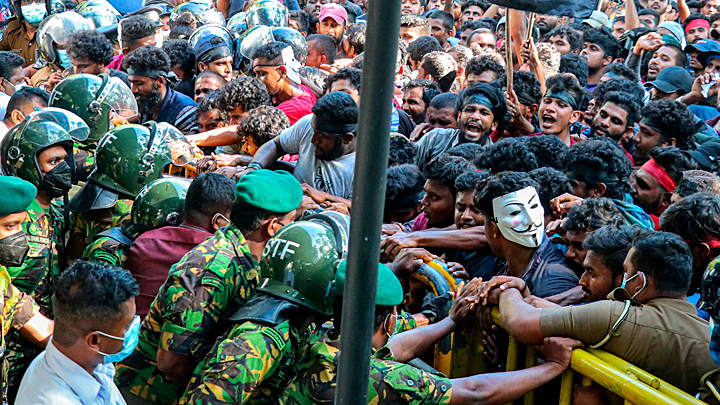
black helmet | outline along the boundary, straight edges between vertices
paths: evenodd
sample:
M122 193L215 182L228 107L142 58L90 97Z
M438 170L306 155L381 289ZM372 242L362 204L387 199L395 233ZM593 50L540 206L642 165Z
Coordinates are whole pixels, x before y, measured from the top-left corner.
M720 262L720 258L715 258L708 266L704 274L701 286L701 298L698 304L698 308L707 312L718 322L720 311L720 266L718 265Z

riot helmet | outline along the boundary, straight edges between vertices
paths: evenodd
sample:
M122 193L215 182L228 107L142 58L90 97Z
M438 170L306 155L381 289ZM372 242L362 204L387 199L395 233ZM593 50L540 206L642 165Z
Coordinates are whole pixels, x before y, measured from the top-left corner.
M233 38L237 38L248 29L246 21L246 12L241 12L231 17L227 22L226 27L232 34Z
M131 213L131 220L123 224L123 229L127 235L134 239L141 234L150 230L166 226L179 226L183 221L183 215L187 191L191 182L189 179L177 178L161 178L154 181L142 188L135 199Z
M285 43L291 46L296 60L302 63L305 63L308 53L308 46L305 38L301 33L294 29L285 27L276 27L272 29L273 38L276 41Z
M274 27L288 27L288 11L286 6L276 0L258 0L249 7L246 13L246 21L248 29L260 25L264 25Z
M193 31L188 40L189 44L192 49L195 49L196 44L203 38L208 37L219 37L227 44L228 48L232 50L234 46L232 35L228 29L221 25L215 24L207 24L197 28L197 29Z
M89 0L83 3L83 7L76 8L76 12L87 19L93 22L93 23L96 28L108 26L119 23L120 19L122 19L122 15L108 2L104 0Z
M37 31L38 45L41 57L47 62L58 64L65 68L72 67L69 56L65 50L59 48L64 46L71 36L77 32L85 30L94 30L95 26L91 20L87 19L74 11L68 11L53 15L42 21Z
M185 12L190 12L195 17L198 27L207 24L214 23L223 26L225 25L225 20L222 14L204 2L192 1L181 4L174 8L170 16L170 24L173 25L178 16Z

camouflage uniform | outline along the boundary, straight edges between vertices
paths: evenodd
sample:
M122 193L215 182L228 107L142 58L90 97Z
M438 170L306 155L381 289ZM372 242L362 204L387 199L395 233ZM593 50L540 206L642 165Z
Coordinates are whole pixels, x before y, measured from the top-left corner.
M90 174L95 167L95 163L94 152L96 145L85 146L76 142L74 143L73 152L75 164L75 171L76 181L81 182L86 182Z
M90 261L103 261L115 266L124 267L126 261L128 256L128 251L130 246L122 243L116 239L108 236L100 236L91 244L87 248L83 254L83 259Z
M61 207L53 202L48 210L43 209L35 199L27 209L28 216L23 225L29 244L29 250L26 259L21 267L9 267L7 270L14 286L34 299L44 316L52 318L51 298L55 279L60 273L60 258L62 246L61 233L64 223ZM24 338L18 332L8 335L7 341L8 383L10 387L9 394L11 398L13 393L18 388L25 371L35 357L42 351Z
M175 265L170 269L168 278L155 299L141 327L138 345L131 355L117 366L116 381L118 387L142 398L158 404L171 404L180 398L184 389L167 380L157 368L157 353L159 349L200 359L208 353L219 336L225 333L229 326L227 319L229 315L233 314L253 295L259 279L252 256L243 235L233 224L220 230L189 252Z
M95 210L82 213L71 212L70 217L70 239L68 243L68 252L69 259L80 258L88 246L98 233L112 228L121 226L129 220L133 204L133 200L127 199L120 199L112 208Z
M449 404L451 396L451 381L445 377L431 374L407 364L395 362L390 348L386 346L374 352L372 356L367 400L369 404ZM284 405L332 404L334 401L340 340L333 340L333 330L327 331L327 323L319 334L321 338L314 342L310 341L303 349L301 356L294 370L295 376L281 395L278 402Z

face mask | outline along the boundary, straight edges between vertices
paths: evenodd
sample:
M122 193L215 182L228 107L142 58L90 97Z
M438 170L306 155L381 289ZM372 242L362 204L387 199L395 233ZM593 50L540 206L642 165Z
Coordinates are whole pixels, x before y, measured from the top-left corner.
M492 201L495 218L493 219L497 224L502 235L510 241L526 247L533 248L539 247L542 242L545 229L544 224L544 210L540 202L539 197L534 187L528 187L496 198Z
M72 188L72 168L68 165L67 161L63 161L43 176L42 182L38 188L47 192L48 196L52 198L57 198L66 194Z
M70 58L66 50L57 50L59 58L59 59L58 63L64 68L68 68L73 66L70 60Z
M21 6L21 12L23 16L28 23L39 23L44 19L47 14L45 4L37 3L32 3L28 5Z
M122 361L133 352L138 342L140 322L140 317L136 315L122 338L107 334L100 331L96 331L97 333L109 338L123 341L123 348L118 353L108 354L98 351L98 354L103 355L103 364L107 364Z
M636 277L641 274L641 272L637 272L637 273L628 279L625 279L625 274L623 274L623 281L620 288L625 289L625 287L627 283L628 282ZM634 299L637 295L643 291L646 286L646 278L644 274L643 272L643 287L630 298Z
M156 45L155 46L159 48L162 48L164 42L166 41L169 36L170 31L168 30L161 30L161 31L155 34Z
M29 245L25 233L22 231L0 239L0 265L8 267L18 267L22 265L29 250Z

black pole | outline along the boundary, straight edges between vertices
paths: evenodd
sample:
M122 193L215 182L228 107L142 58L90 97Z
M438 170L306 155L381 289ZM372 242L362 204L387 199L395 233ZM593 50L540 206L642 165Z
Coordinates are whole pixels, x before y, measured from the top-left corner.
M342 311L340 358L335 404L350 405L366 405L369 377L378 264L380 253L379 248L385 193L396 58L398 43L401 0L373 0L368 11L368 22L364 60L357 140L357 155L354 174L351 225L346 280Z

